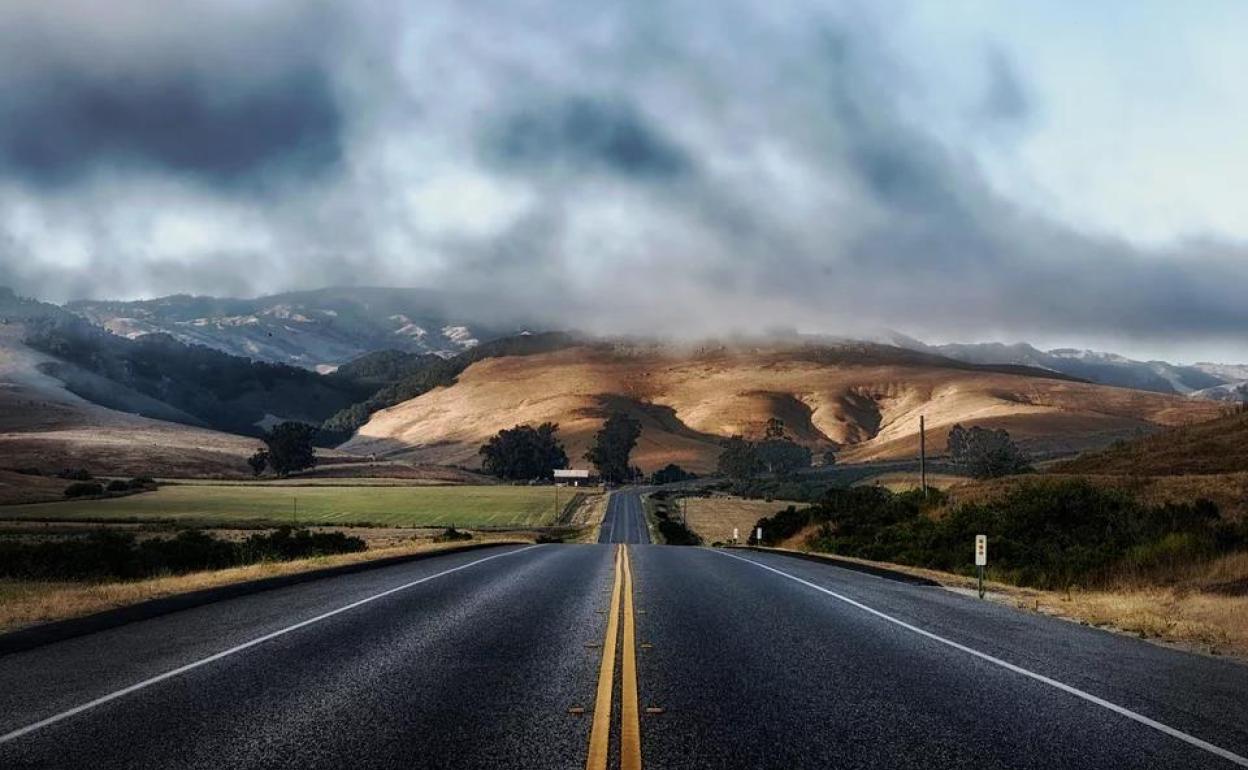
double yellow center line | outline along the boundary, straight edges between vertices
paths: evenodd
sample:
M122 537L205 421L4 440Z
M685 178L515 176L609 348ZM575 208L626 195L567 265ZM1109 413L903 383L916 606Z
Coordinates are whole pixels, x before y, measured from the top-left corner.
M620 770L641 770L641 758L636 660L636 641L631 564L626 546L620 545L616 551L614 566L614 580L606 634L603 647L586 770L606 770L608 759L617 642L622 604L623 610L623 648L621 678Z

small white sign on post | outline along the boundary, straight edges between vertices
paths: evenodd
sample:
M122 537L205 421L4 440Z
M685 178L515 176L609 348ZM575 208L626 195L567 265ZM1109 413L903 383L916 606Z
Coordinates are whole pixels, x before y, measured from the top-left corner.
M733 532L733 542L737 542L739 539L739 528L734 527Z
M983 599L985 594L984 583L984 568L987 563L987 536L982 534L976 536L975 543L975 565L977 566L978 580L978 590L979 598Z
M762 527L758 527L756 530L756 539L757 543L762 544L763 534Z

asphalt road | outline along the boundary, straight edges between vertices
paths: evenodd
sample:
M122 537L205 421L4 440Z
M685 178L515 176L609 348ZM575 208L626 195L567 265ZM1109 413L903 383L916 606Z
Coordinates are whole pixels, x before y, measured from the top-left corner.
M914 586L779 555L638 544L516 547L457 554L264 592L0 657L0 767L251 767L582 768L597 744L609 768L1230 768L1248 754L1248 667L1014 610L936 588ZM618 537L640 517L634 500L612 504ZM598 714L609 732L593 729Z
M623 543L646 544L651 542L639 494L617 492L611 495L600 531L598 543Z

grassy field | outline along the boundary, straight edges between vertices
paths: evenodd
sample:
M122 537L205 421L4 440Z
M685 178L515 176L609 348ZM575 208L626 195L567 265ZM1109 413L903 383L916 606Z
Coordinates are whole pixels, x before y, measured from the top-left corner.
M194 484L163 485L158 491L117 498L0 507L0 519L123 521L167 521L191 525L256 524L361 524L424 527L454 526L471 528L540 526L555 523L554 493L551 487L490 486L398 487L350 485L305 486ZM560 489L560 504L567 503L569 491Z
M687 498L684 502L687 519L687 526L703 538L707 543L726 542L731 539L734 527L738 529L740 540L745 541L759 518L768 517L792 505L802 508L807 504L784 501L765 501L723 496L715 496L707 498Z

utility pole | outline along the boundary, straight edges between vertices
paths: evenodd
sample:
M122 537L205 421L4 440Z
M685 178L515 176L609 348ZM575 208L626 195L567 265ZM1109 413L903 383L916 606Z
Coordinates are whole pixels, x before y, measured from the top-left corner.
M921 485L922 493L926 499L928 492L926 470L925 424L925 416L920 415L920 469Z

